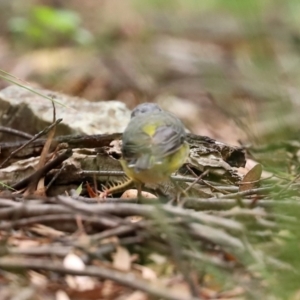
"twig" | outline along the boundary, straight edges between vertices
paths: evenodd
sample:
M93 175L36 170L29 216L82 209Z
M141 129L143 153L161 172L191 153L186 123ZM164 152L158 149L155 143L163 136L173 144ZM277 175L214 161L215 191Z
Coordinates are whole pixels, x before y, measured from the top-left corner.
M171 227L168 221L162 213L158 211L156 216L157 220L157 221L160 225L161 228L163 228L166 235L165 238L169 246L171 255L172 255L174 263L179 271L181 272L185 280L189 287L190 292L195 298L199 294L199 290L192 277L189 269L187 266L187 261L183 259L183 255L181 247L179 245L178 240L178 236L177 236L175 231L174 231L173 227Z
M113 242L105 243L95 246L91 247L87 247L79 245L75 245L74 247L82 251L92 258L90 259L98 258L102 259L104 254L105 255L112 253L116 251L118 245L122 246L135 245L145 242L145 237L141 235L137 235L139 236L135 236L125 237L120 239L119 238L117 242Z
M190 258L198 260L207 264L207 263L212 265L226 269L232 270L235 265L235 263L231 263L224 261L220 258L217 256L205 254L199 251L183 250L183 255Z
M93 210L90 210L91 206L87 204L81 203L69 197L59 196L55 199L58 200L55 202L61 203L61 204L70 208L76 212L82 212L87 213L94 214ZM119 218L118 217L107 212L102 212L98 211L97 215L99 218L99 216L103 219L108 221L108 223L114 222L113 223L114 225L109 227L114 227L121 224L126 223L128 223L126 221ZM94 207L98 207L97 203L96 205L95 203Z
M115 228L109 229L89 236L94 241L99 241L106 238L113 236L119 236L125 234L127 234L137 229L136 223L132 223L134 224L122 225ZM142 224L138 224L140 225L138 227L140 228ZM140 221L139 223L141 223Z
M64 257L73 250L76 249L80 250L92 258L98 258L99 256L107 254L115 251L118 245L128 246L126 245L136 244L140 243L144 241L144 237L138 236L129 237L123 238L119 240L115 243L108 243L102 244L96 247L83 246L79 245L75 245L69 246L71 245L62 246L57 244L51 245L45 245L34 247L27 248L13 247L8 247L7 251L10 254L20 255L43 256L48 255L53 256L53 255L57 256Z
M50 181L47 185L45 191L47 192L51 186L58 177L62 172L63 171L65 167L63 165L54 175Z
M7 208L0 209L0 219L5 220L10 219L14 217L14 215L19 215L20 219L21 217L25 217L40 216L50 214L64 214L69 213L72 211L71 210L67 208L60 205L50 204L27 204L19 203L16 206Z
M24 188L26 185L36 178L39 178L47 174L50 170L59 165L65 160L72 156L72 152L73 153L71 149L67 149L67 150L45 165L45 166L38 170L34 173L23 179L14 185L12 187L17 190Z
M281 195L282 195L282 193L291 187L294 182L295 184L295 180L296 181L300 178L300 174L298 174L295 178L288 183L278 192L277 197Z
M73 135L61 136L57 137L52 141L56 145L63 143L67 143L71 149L78 148L96 148L110 145L111 141L116 140L121 138L121 133L115 133L113 134L107 134L91 135L87 136L83 135ZM6 143L0 143L1 149L4 150L9 150L21 147L23 148L24 144L28 142L20 141L22 142ZM39 139L34 141L30 145L31 148L43 147L47 139Z
M242 224L236 221L224 218L211 215L201 212L197 211L197 212L181 208L182 207L176 207L168 205L165 205L161 207L166 213L170 213L175 216L178 216L188 218L188 219L198 221L198 222L214 226L219 226L227 229L236 231L237 232L243 232L244 230Z
M192 182L191 185L190 185L183 191L186 193L196 184L201 181L204 181L201 179L209 173L209 170L207 170L205 171ZM186 167L189 169L191 169L188 166Z
M54 261L43 259L25 259L27 260L0 258L0 268L7 270L19 270L25 269L49 271L56 272L65 275L69 275L90 276L114 281L122 285L145 292L153 296L170 300L195 300L200 298L185 297L181 297L167 289L163 288L158 288L158 286L150 284L144 280L137 277L132 273L126 273L103 267L105 266L86 266L84 270L78 270L66 268L61 264L55 263Z
M47 255L64 257L74 249L74 247L72 246L61 246L56 244L54 245L44 245L37 247L24 248L16 247L10 248L12 247L8 247L8 253L20 256L21 255L43 256Z
M206 240L221 246L229 247L233 250L242 252L246 249L243 243L240 239L234 237L222 230L218 229L208 226L197 223L190 223L186 225L190 228L191 232L191 234L197 237L206 239Z
M156 212L156 208L152 205L144 205L132 203L108 203L88 204L69 199L69 197L63 196L58 197L63 197L64 201L70 201L75 203L72 209L60 204L34 203L28 200L26 203L21 203L6 199L0 199L0 205L7 206L13 205L12 207L0 208L0 220L2 217L2 220L11 218L17 212L22 211L22 217L28 217L41 215L70 213L73 211L82 212L89 215L102 215L105 213L117 216L127 216L138 215L151 217ZM217 209L227 209L236 205L236 200L232 199L223 199L213 198L209 199L193 198L185 198L185 207L191 207ZM165 210L165 212L174 216L183 216L190 219L196 218L200 222L207 223L213 220L211 215L187 210L183 208L173 207L169 205L165 205L161 208ZM299 207L300 203L299 201L284 200L285 201L271 200L261 200L257 203L262 207L283 206ZM243 203L247 206L253 202L249 199L243 200ZM57 198L52 198L54 202ZM223 220L228 221L225 217ZM236 222L233 223L236 224L240 224ZM238 230L239 227L235 228Z
M128 203L110 203L88 204L79 202L69 197L63 196L58 196L57 198L59 202L66 206L70 207L78 211L90 214L101 215L104 213L111 213L115 215L124 216L136 215L149 216L153 213L154 207L149 205L131 204L133 203L126 204Z
M235 193L232 193L220 196L219 199L234 199L239 198L245 196L257 194L261 194L272 191L273 188L274 190L274 187L262 187L264 188L260 188L252 189Z
M57 124L54 126L49 130L48 129L48 134L47 139L40 155L39 161L37 165L37 169L41 169L45 166L47 158L47 156L49 152L53 138L55 134ZM45 193L44 182L44 178L41 178L44 176L34 176L28 185L26 190L24 193L25 197L34 193L34 191L38 188L39 190L39 184L43 190L43 193ZM56 122L56 111L55 104L52 100L53 112L53 124L57 123Z
M0 230L5 230L18 227L22 227L34 224L40 223L42 224L52 222L60 222L75 221L76 219L76 214L72 213L68 213L70 214L62 214L44 215L25 218L10 222L6 222L2 221L0 225ZM94 224L99 224L106 227L114 227L118 225L118 223L114 222L111 220L109 220L97 217L90 216L86 216L82 215L81 217L82 221Z
M207 180L202 179L199 183L201 185L210 187L213 191L214 190L224 193L230 192L234 192L238 191L239 188L236 186L227 186L221 185L217 182L215 182ZM175 176L171 176L172 179L176 181L190 182L194 182L195 178L196 177L192 177L186 176L177 175Z
M3 207L12 207L20 205L20 202L16 202L16 201L10 199L6 199L0 198L0 210L2 206Z
M128 203L112 203L90 204L81 203L73 200L72 198L63 196L58 196L59 201L64 204L77 210L90 214L95 214L112 213L115 215L120 215L124 216L133 215L151 216L157 212L157 208L152 205L144 205ZM217 226L221 226L231 230L235 230L239 232L243 231L243 226L239 223L235 221L215 216L213 216L199 212L189 211L180 207L176 207L169 205L163 205L159 208L168 214L171 214L175 216L184 217L190 219L196 220L203 223Z
M59 119L53 123L40 132L33 136L30 140L25 143L20 147L12 152L11 153L0 165L0 168L2 168L13 156L24 148L31 143L37 139L41 136L48 133L51 129L62 121L62 119Z
M238 205L236 199L212 198L184 198L184 207L194 209L200 210L207 209L213 210L212 209L218 210L216 209L228 209ZM277 206L282 206L286 207L291 206L300 206L300 201L285 200L281 201L275 200L268 200L264 199L260 200L256 203L256 206L266 207L265 208ZM253 204L253 200L249 199L242 199L241 201L244 206L250 206Z
M25 138L26 139L32 139L33 136L25 132L11 128L3 126L0 126L0 132L8 133L14 135Z
M186 166L187 168L190 172L192 174L196 177L198 177L195 182L193 182L191 186L196 183L198 182L203 183L201 184L208 186L213 192L213 190L223 193L228 193L227 191L223 191L221 190L217 187L212 185L208 182L202 179L208 172L209 174L209 170L204 171L199 177L197 175L192 169L189 165Z

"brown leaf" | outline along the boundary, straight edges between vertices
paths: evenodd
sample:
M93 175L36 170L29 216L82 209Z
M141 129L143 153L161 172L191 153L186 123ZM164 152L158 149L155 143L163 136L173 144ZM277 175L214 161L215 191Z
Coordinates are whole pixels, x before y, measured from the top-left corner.
M262 172L262 165L260 164L256 164L253 168L248 171L248 172L244 177L240 184L239 191L246 191L254 188L258 185L258 181L260 180Z
M116 269L124 271L129 271L131 268L131 259L130 254L126 248L118 246L115 254L113 260L113 265Z

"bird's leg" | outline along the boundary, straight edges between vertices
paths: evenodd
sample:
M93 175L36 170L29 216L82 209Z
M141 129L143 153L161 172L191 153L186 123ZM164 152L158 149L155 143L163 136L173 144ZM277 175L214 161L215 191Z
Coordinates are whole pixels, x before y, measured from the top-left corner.
M170 181L171 181L175 188L176 196L168 202L171 204L173 204L175 201L178 205L180 202L180 198L183 193L186 197L187 195L187 193L179 186L181 185L178 185L176 181L170 177Z
M142 188L144 187L144 183L140 182L136 182L137 190L137 196L138 202L141 202L142 200Z

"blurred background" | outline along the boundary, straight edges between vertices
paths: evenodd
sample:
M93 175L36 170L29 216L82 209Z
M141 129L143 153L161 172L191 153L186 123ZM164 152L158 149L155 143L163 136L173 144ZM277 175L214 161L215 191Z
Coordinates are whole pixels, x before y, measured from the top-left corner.
M131 109L138 104L145 101L157 102L180 117L192 132L214 138L231 144L248 143L257 145L295 136L299 130L300 36L300 1L252 0L112 0L65 0L0 0L0 67L16 76L29 82L36 87L41 87L85 98L91 101L121 100ZM10 84L0 80L0 89Z
M149 101L157 103L179 116L192 133L209 136L219 141L235 145L246 145L254 160L262 163L264 170L268 168L287 184L281 191L288 189L292 183L299 184L300 158L299 128L300 122L300 0L131 0L0 0L0 68L29 83L34 87L40 87L87 99L92 102L118 100L124 102L130 110L141 102ZM279 205L276 213L294 216L295 222L279 224L281 234L288 242L278 241L266 250L294 266L297 272L276 272L272 269L264 273L271 281L270 286L274 295L283 294L282 298L272 297L267 299L300 300L299 279L299 209L284 209ZM283 198L274 185L273 199L280 202ZM4 80L0 80L0 90L10 84ZM259 157L257 149L267 150ZM295 294L289 299L285 294Z

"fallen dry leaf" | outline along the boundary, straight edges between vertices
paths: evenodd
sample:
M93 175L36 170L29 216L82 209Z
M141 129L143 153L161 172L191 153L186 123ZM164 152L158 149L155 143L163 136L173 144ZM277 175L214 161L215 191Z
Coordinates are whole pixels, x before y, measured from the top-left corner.
M73 289L81 291L94 289L96 282L94 279L88 276L75 276L67 275L66 277L66 281L69 287ZM67 268L77 270L83 270L85 269L85 265L83 261L82 261L80 257L73 253L69 253L64 259L63 264L65 268Z
M255 188L258 184L258 180L260 180L262 172L262 165L260 164L256 164L253 168L248 171L248 172L244 177L239 187L239 191L246 191Z
M119 270L125 271L129 271L131 268L131 259L130 254L126 248L119 246L118 246L113 258L113 267Z
M55 295L55 300L70 300L70 299L66 292L62 290L58 290Z
M46 287L48 283L48 278L45 276L35 271L30 270L28 273L31 283L35 286L40 287L38 288Z
M157 273L156 275L155 271L148 267L136 264L135 263L134 268L141 272L142 278L149 281L153 281L157 280Z

